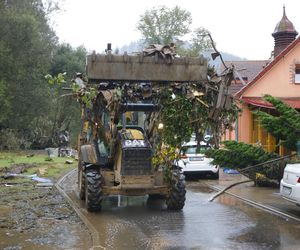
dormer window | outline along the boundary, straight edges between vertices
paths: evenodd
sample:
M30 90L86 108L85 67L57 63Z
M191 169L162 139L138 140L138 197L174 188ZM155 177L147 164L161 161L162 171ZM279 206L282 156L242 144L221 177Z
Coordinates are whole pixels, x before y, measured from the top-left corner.
M295 84L300 84L300 64L296 64L295 69L295 78L294 81L295 79Z

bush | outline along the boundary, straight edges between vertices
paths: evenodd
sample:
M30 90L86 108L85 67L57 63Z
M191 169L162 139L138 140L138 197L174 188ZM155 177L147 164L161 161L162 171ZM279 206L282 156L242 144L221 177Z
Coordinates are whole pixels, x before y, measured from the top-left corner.
M230 141L223 141L224 148L218 149L214 149L207 151L206 155L209 157L214 159L213 163L221 167L225 167L235 169L242 169L246 167L258 164L270 160L279 156L275 153L269 153L265 151L262 147L258 146L254 146L242 142Z
M275 153L269 153L265 151L262 147L258 146L254 146L242 142L230 141L223 141L224 148L220 149L214 149L207 151L206 155L211 158L213 158L213 163L218 165L221 167L225 167L239 170L243 170L244 168L266 162L272 159L279 158L279 156ZM255 180L256 184L262 186L274 185L278 186L281 179L283 175L284 168L288 160L286 158L285 160L277 161L260 165L256 167L251 168L242 172L242 174L250 178L251 179Z
M0 150L14 150L27 149L30 147L30 143L21 135L20 135L15 131L11 129L3 129L1 130L0 131Z

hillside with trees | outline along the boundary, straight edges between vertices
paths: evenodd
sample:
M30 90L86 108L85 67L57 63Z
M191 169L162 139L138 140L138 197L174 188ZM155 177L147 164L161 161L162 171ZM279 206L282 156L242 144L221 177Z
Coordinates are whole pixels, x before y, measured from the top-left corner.
M55 144L54 136L59 130L68 128L73 125L70 118L75 112L76 101L59 98L61 90L47 85L44 76L49 73L66 72L73 74L78 71L84 71L86 52L85 48L80 48L74 49L67 44L59 45L57 36L49 24L49 15L52 11L56 11L58 6L55 1L29 0L25 1L21 0L12 0L10 1L1 1L0 6L0 33L1 31L0 43L0 149L13 149L33 147L43 147ZM70 80L74 76L68 75L66 80Z

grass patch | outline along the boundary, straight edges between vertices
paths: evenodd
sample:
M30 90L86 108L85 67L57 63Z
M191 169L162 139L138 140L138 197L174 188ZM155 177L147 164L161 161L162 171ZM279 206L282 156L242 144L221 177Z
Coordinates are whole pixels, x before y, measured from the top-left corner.
M45 154L37 154L29 157L26 153L22 152L18 152L14 153L10 152L0 152L0 171L4 168L9 168L13 169L14 166L18 164L32 164L23 174L29 175L36 174L40 177L51 178L49 179L55 180L59 178L62 174L76 167L77 166L77 162L75 159L67 157L56 157L50 158ZM68 160L72 160L73 162L72 164L68 164L64 163ZM26 178L20 178L25 181L26 181Z
M7 152L0 152L0 168L12 166L10 165L15 164L19 164L23 163L30 164L42 164L47 163L48 160L49 162L49 157L45 154L37 154L31 157L30 157L25 153L19 152L15 153ZM70 158L60 157L53 157L51 161L53 163L63 163Z
M57 179L64 173L70 170L75 168L77 166L76 163L70 164L56 163L58 164L50 164L48 165L46 170L45 171L44 177L47 177Z

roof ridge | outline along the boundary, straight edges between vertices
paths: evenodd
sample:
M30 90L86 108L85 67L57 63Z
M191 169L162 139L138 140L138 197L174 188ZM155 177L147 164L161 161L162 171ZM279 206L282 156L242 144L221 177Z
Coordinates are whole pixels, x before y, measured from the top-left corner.
M257 59L258 60L253 59L255 60L224 60L224 62L259 62L268 61L272 61L270 59L266 59L262 60L261 58L261 60Z
M300 42L300 36L296 39L289 45L279 54L268 64L264 68L253 80L246 85L233 96L236 98L240 98L243 93L249 88L257 82L263 76L275 65L279 62L281 58L282 58L291 50Z

